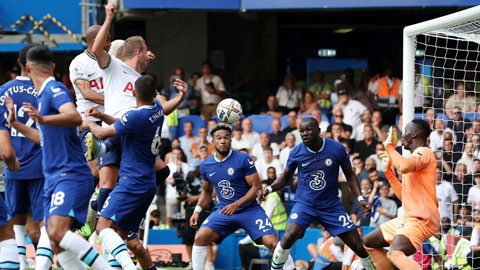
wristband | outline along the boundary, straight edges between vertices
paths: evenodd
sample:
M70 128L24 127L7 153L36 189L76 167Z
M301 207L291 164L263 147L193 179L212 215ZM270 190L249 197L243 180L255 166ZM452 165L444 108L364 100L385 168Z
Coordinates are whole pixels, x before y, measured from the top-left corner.
M271 186L268 186L266 189L270 195L273 191L273 190Z
M201 207L198 205L196 205L193 212L195 213L196 212L201 213L202 209L203 211L202 207Z
M364 201L364 199L362 195L359 195L357 198L358 202Z

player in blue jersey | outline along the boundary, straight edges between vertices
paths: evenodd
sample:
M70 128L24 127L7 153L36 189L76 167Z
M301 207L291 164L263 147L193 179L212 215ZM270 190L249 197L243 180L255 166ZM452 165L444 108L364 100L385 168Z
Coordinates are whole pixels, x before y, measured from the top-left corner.
M200 171L203 182L203 189L189 224L194 228L198 227L199 214L211 199L214 186L221 207L213 213L204 221L196 235L192 253L192 262L194 270L204 269L207 252L207 246L214 242L219 243L230 234L241 228L245 230L256 243L264 245L273 251L278 242L277 234L270 220L255 199L257 191L261 189L261 183L254 162L251 157L243 153L231 150L231 129L229 125L221 123L215 125L210 132L216 152L200 164ZM290 257L288 270L294 268L293 261Z
M353 172L347 151L343 145L331 139L320 137L320 130L318 122L312 118L303 118L300 127L300 134L303 141L290 152L283 177L278 178L272 185L258 192L259 199L263 200L267 195L291 182L296 169L298 169L298 181L295 199L296 202L291 211L284 236L275 249L272 260L272 269L282 269L291 248L298 238L303 237L304 232L311 222L317 220L333 236L338 236L361 258L363 266L368 270L375 268L350 217L344 209L338 194L338 182L339 168L341 168L353 193L357 196L361 205L365 209L366 215L370 214L370 206L361 195L357 178Z
M98 234L110 252L109 261L114 269L121 268L131 270L136 269L129 255L123 240L127 239L128 233L138 231L140 223L154 197L156 191L155 164L159 142L159 135L164 119L164 112L161 103L155 99L156 93L156 81L151 75L143 75L135 81L133 92L138 108L127 111L120 119L110 126L103 128L88 120L84 120L84 126L89 128L97 138L104 139L119 135L121 140L122 153L119 174L120 180L107 199L100 214L96 229ZM188 89L186 82L178 80L174 83L180 91ZM113 264L115 259L118 264ZM153 265L152 269L156 269Z
M17 62L21 69L21 75L1 86L0 87L0 148L3 153L15 153L20 163L20 170L14 171L6 170L4 176L6 193L5 203L9 213L12 217L14 224L15 237L20 257L20 270L26 269L26 239L25 241L27 218L29 213L31 214L28 229L28 234L32 242L36 247L39 240L41 223L44 214L43 209L43 193L44 179L42 171L42 157L40 146L29 140L21 133L7 122L8 112L6 105L6 98L9 97L15 99L14 109L13 113L17 115L19 122L28 126L34 127L34 121L25 113L21 110L24 101L36 105L36 100L37 92L33 84L27 76L26 67L26 57L27 51L35 45L28 45L20 50ZM49 243L47 249L49 250Z
M76 126L81 124L82 120L73 103L70 91L61 82L56 82L53 76L54 67L53 56L47 46L38 45L28 50L26 68L28 74L38 92L37 99L38 109L30 103L24 103L22 111L29 114L31 119L37 123L38 131L30 127L23 125L25 130L21 132L28 138L42 145L42 159L43 173L45 177L44 198L44 210L45 222L52 249L65 269L84 269L82 261L92 269L109 269L109 265L86 240L69 230L85 222L88 202L94 187L94 181L84 157Z

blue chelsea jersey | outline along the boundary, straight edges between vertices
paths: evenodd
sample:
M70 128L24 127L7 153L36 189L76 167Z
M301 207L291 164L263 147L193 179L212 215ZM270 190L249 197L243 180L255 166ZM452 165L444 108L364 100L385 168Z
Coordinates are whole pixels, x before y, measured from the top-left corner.
M121 137L122 154L119 175L121 181L125 180L129 181L129 192L142 192L156 186L155 173L155 162L160 139L160 134L164 119L164 114L163 109L159 101L155 100L154 105L148 106L146 105L126 112L114 125L117 132Z
M288 171L295 171L298 167L298 181L295 200L308 206L321 208L328 207L341 203L338 194L338 184L339 170L340 166L347 168L352 167L345 147L340 143L328 138L322 138L323 144L319 151L315 152L307 147L303 142L298 145L290 152L286 167Z
M20 170L13 172L5 169L5 178L8 180L25 180L43 178L42 165L42 158L41 147L25 137L24 135L13 128L11 128L7 121L8 113L5 102L5 97L11 97L13 100L17 121L22 123L29 127L36 128L35 122L30 118L28 114L23 111L23 102L31 103L35 108L37 104L37 92L33 84L28 77L17 76L16 79L6 83L0 87L0 130L6 130L10 133L11 142L16 154L16 156L20 163Z
M245 195L249 190L251 188L246 181L245 177L257 172L254 162L251 157L243 153L231 150L228 156L222 161L217 161L215 154L212 155L203 161L200 165L200 172L203 180L211 182L215 189L222 208L236 201ZM256 200L243 205L238 208L239 211L253 204L257 204Z
M77 133L77 127L65 127L46 125L38 125L39 127L42 148L43 164L43 170L48 186L53 181L63 178L74 179L78 181L86 180L91 181L92 179L91 173L83 154L80 140ZM59 114L59 109L63 104L72 103L71 92L60 82L55 81L54 77L49 77L43 83L38 95L38 112L43 116Z

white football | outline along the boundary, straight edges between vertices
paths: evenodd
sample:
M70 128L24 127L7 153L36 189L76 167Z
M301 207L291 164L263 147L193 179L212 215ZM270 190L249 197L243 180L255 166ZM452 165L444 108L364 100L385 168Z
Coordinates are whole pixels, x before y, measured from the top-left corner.
M240 103L236 100L231 98L229 98L222 100L217 106L217 116L222 122L230 124L234 123L241 119L242 113L242 107Z

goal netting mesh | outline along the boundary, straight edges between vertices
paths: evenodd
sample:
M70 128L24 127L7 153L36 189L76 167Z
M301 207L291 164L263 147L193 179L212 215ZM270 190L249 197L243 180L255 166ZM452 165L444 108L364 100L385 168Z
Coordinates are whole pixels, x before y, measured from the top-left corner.
M478 259L480 253L472 252L471 246L479 246L480 200L480 122L477 108L480 98L480 18L455 25L420 34L415 37L416 52L415 67L414 98L415 118L422 118L430 123L433 131L430 137L430 146L437 158L437 196L442 220L440 233L430 239L430 243L440 255L425 262L431 266L423 269L438 269L438 264L443 264L448 269L471 269L461 267ZM428 257L429 252L424 244L423 255ZM475 269L480 269L480 265L476 264Z

